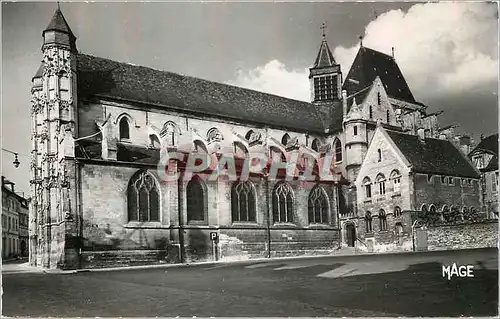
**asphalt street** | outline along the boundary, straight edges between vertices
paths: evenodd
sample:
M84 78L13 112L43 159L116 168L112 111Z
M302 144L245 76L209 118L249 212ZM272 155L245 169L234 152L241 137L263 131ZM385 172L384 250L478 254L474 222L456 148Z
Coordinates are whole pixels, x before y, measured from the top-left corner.
M367 256L326 257L196 265L184 267L157 268L64 274L33 273L20 271L3 273L3 315L8 316L122 317L163 316L231 317L236 316L254 317L261 316L273 316L277 317L300 316L314 317L321 316L496 316L498 312L498 252L495 248L478 250ZM442 265L453 265L474 265L474 278L443 278Z

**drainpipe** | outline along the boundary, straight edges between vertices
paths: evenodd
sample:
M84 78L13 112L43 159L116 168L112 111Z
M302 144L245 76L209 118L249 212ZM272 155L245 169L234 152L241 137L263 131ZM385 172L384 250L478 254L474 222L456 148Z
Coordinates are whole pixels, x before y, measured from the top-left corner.
M76 214L77 214L76 218L78 233L78 268L82 269L83 265L83 241L84 243L83 236L83 213L81 204L82 200L81 198L82 194L81 191L82 187L81 182L82 182L81 175L81 166L79 161L75 159L75 178L76 204L75 202L76 208Z
M418 212L417 205L417 200L415 188L415 181L414 176L415 178L414 172L413 172L410 167L409 178L411 190L413 191L413 206ZM417 220L418 222L418 213L415 221L412 221L412 225L411 229L412 239L413 250L414 252L416 251L414 235L414 225L415 227Z
M265 180L266 190L266 196L267 216L267 223L268 251L268 258L271 258L271 233L270 210L269 203L270 205L269 198L269 180L267 174L264 175Z
M179 234L179 254L180 262L183 263L185 262L184 243L184 237L183 216L183 183L184 175L181 171L181 173L178 180L178 212Z

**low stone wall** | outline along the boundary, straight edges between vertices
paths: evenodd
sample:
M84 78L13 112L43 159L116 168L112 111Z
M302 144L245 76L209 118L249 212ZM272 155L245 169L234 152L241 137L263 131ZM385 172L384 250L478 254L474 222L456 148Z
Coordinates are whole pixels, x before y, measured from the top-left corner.
M452 225L442 225L430 227L428 229L428 250L449 250L470 249L481 248L498 247L498 220L487 220L489 221L475 222L476 223L468 222Z
M81 268L86 269L134 266L145 265L151 265L163 263L167 263L166 255L167 251L165 250L117 250L113 251L87 251L82 253L82 263Z

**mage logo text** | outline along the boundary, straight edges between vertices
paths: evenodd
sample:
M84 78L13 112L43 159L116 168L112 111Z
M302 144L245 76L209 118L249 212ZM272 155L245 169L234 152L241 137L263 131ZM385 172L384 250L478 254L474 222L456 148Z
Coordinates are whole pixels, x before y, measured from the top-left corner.
M449 266L442 265L442 276L447 279L450 280L453 276L458 277L464 278L464 277L468 278L472 278L474 277L473 270L474 266L472 265L462 265L458 266L455 262L453 265Z

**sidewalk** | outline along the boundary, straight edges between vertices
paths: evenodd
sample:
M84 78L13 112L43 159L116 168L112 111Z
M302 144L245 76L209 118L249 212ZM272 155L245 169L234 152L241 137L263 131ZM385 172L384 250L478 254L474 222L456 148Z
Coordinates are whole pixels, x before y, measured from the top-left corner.
M228 260L210 261L191 263L175 263L171 264L167 263L136 266L129 266L102 268L69 270L53 269L46 269L31 267L28 263L2 264L2 275L6 274L23 273L36 273L59 274L72 274L84 272L98 272L119 271L143 269L168 268L194 267L204 265L208 266L227 265L233 265L249 263L254 263L271 262L291 260L302 259L307 259L341 257L361 257L387 255L399 255L403 254L408 255L452 253L458 251L469 251L480 250L499 249L497 248L479 248L475 249L451 250L417 252L409 251L405 251L381 253L377 253L359 252L354 254L350 253L345 253L342 249L330 255L319 255L303 256L283 257L261 258L237 260Z
M41 273L42 271L43 270L35 267L31 267L28 262L23 262L25 263L2 263L2 275L12 274L19 273Z

